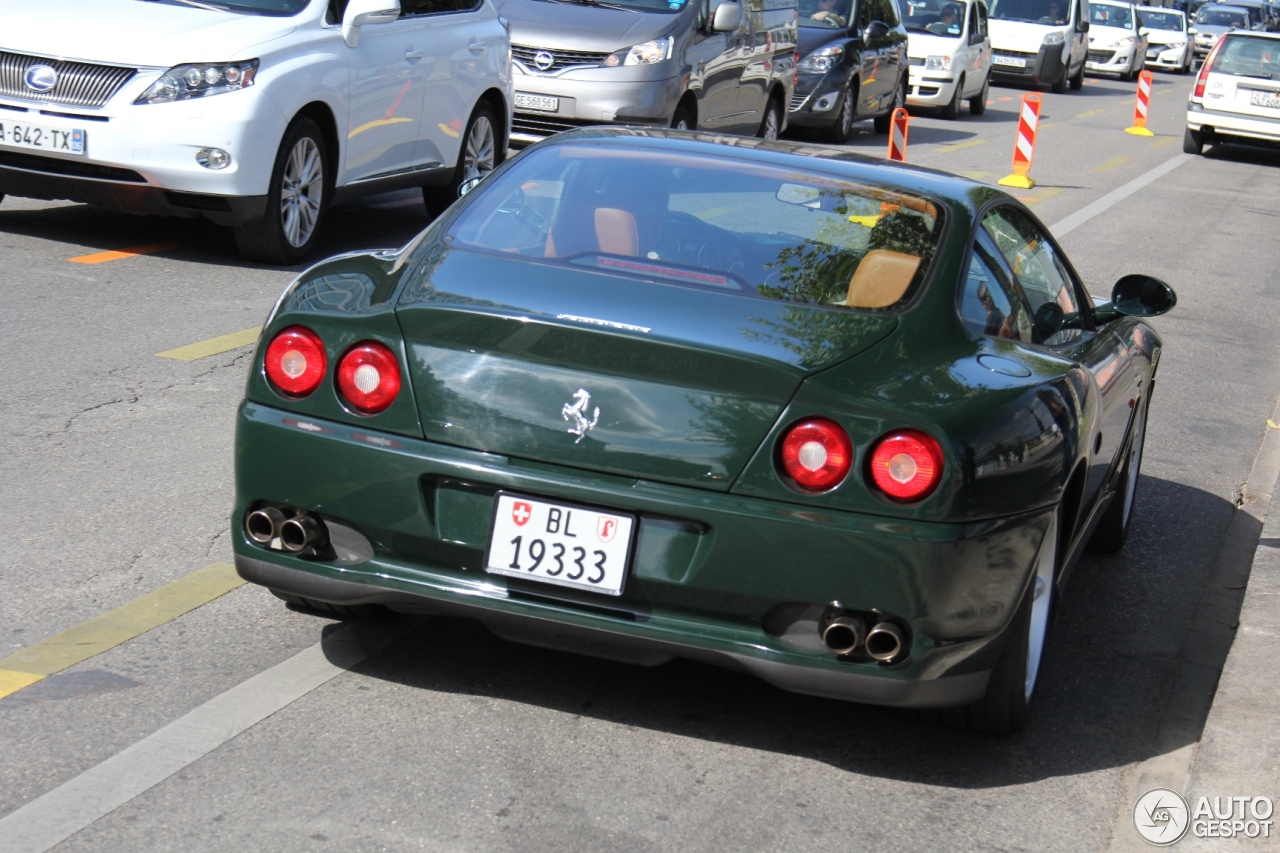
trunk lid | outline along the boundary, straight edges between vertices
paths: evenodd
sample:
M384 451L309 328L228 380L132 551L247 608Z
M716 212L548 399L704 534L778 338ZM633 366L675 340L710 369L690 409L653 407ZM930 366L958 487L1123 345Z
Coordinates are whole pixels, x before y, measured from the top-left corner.
M898 323L894 316L862 314L707 290L443 247L402 294L395 309L406 340L410 374L426 439L517 457L626 476L726 491L744 467L806 376L865 350L886 337Z

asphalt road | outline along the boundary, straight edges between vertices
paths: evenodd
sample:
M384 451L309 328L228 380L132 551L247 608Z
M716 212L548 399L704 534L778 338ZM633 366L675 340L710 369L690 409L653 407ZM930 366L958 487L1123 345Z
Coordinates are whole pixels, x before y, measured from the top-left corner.
M944 850L1102 850L1133 830L1120 820L1134 772L1169 746L1156 741L1194 649L1186 639L1280 390L1280 298L1271 282L1280 264L1275 198L1280 198L1280 153L1234 149L1192 158L1179 153L1189 76L1156 75L1149 138L1131 136L1134 85L1091 77L1081 93L1045 94L1028 202L1045 223L1073 222L1062 243L1094 292L1104 296L1119 275L1143 271L1169 281L1179 293L1177 310L1155 322L1167 342L1152 407L1135 527L1122 554L1085 558L1059 608L1033 720L1019 737L994 738L957 732L899 712L787 694L744 676L682 661L647 670L510 644L467 620L398 618L354 627L290 610L261 588L243 586L0 700L0 822L0 850L18 849L17 818L42 808L62 850ZM249 346L183 362L155 354L257 326L295 271L241 264L227 233L199 223L131 218L88 207L8 198L0 204L0 466L0 658L19 652L230 556L232 420L246 374ZM949 122L923 114L910 123L908 161L992 182L1009 173L1020 90L995 86L987 115ZM325 252L403 244L428 222L413 193L395 193L332 212ZM155 768L192 726L206 739L165 774ZM69 259L158 243L162 250L88 264ZM882 157L886 140L866 126L851 148ZM92 773L106 761L141 775Z

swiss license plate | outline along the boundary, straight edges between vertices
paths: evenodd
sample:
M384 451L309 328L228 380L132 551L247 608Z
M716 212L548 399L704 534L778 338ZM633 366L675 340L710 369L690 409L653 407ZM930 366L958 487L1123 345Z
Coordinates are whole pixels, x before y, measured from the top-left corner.
M1253 106L1259 106L1269 108L1280 109L1280 92L1272 92L1257 90L1253 90L1250 97L1250 104Z
M0 145L40 151L84 155L86 133L80 129L71 129L51 128L43 125L18 122L0 121Z
M486 557L487 572L613 595L621 595L628 568L635 517L577 505L554 503L504 493L497 496L493 526Z
M521 93L515 93L514 100L514 107L550 112L558 111L559 106L559 98Z
M1006 66L1024 68L1026 65L1026 60L1022 58L997 55L993 55L992 60L994 64Z

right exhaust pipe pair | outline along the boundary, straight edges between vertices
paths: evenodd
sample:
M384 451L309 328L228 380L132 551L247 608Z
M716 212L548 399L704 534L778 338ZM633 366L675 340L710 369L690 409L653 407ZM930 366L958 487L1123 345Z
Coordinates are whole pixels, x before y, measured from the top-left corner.
M901 656L905 646L905 638L901 629L894 623L887 621L876 623L868 632L863 618L847 613L840 613L823 620L820 630L823 643L830 650L841 655L851 654L860 647L864 647L866 654L874 660L884 662L895 660Z
M250 512L245 521L245 532L254 543L270 547L277 539L283 550L292 553L299 553L312 548L321 548L327 541L327 533L322 522L313 516L303 513L288 516L277 507L266 507Z

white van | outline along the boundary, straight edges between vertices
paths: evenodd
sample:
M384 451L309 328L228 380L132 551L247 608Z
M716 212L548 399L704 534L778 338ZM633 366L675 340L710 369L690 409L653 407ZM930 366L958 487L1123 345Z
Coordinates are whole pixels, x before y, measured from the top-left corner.
M992 0L989 7L989 29L992 47L992 76L994 80L1049 85L1055 93L1081 89L1088 49L1089 3L1085 0Z

